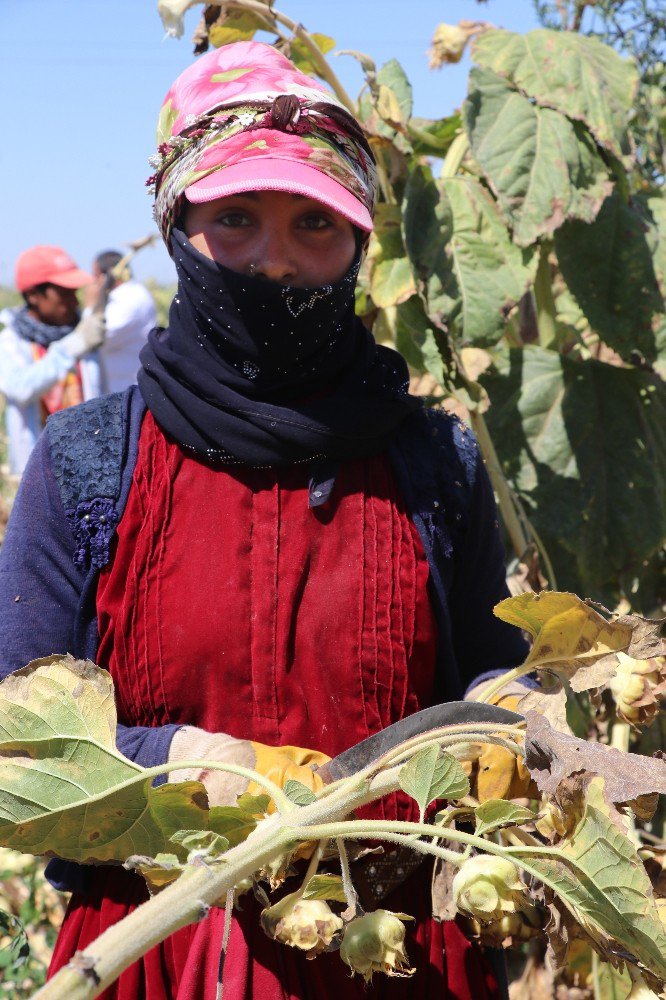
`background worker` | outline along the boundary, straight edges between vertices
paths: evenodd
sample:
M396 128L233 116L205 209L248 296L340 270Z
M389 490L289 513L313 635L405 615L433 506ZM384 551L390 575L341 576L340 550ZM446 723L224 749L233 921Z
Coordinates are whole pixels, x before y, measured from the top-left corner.
M124 266L117 277L111 273L123 259L123 255L115 250L107 250L98 254L93 263L93 275L96 281L87 288L86 303L89 308L96 301L102 289L107 288L108 297L104 313L106 328L105 340L98 354L101 394L121 391L135 383L139 364L139 353L146 342L149 333L157 324L157 315L153 298L144 285L134 280L128 266Z
M105 333L103 315L93 309L82 319L76 291L93 283L93 277L81 269L62 248L54 246L36 246L19 255L15 268L15 286L24 297L24 306L0 312L0 323L5 325L0 334L0 391L6 398L5 416L10 471L20 476L49 414L100 395L99 370L95 352L103 344Z

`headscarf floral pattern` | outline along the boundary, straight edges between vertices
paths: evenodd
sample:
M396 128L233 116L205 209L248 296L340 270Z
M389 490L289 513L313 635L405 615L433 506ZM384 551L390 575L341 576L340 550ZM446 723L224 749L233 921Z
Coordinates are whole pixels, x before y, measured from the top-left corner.
M185 190L196 181L229 167L263 158L305 164L335 180L373 215L377 185L374 159L358 123L321 84L297 70L286 57L269 45L255 42L239 42L207 53L177 79L167 93L158 122L158 152L150 161L156 172L146 182L155 193L155 218L167 245Z

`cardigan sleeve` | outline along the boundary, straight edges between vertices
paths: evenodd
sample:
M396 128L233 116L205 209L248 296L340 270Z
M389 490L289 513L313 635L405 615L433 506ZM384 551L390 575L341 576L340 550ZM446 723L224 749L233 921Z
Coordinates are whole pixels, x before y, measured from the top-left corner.
M506 579L505 554L501 539L498 515L491 483L480 453L475 444L473 461L469 466L468 478L471 482L470 506L465 535L455 552L453 577L449 593L449 604L452 638L462 682L466 689L524 661L529 648L519 629L497 618L493 613L494 606L509 595Z
M57 653L71 652L78 656L86 655L76 649L75 630L87 574L73 564L76 543L66 520L51 464L47 435L42 435L33 451L19 487L0 552L0 679L34 659ZM156 728L119 726L117 730L117 745L120 752L140 765L148 767L167 761L171 739L179 727L171 725Z

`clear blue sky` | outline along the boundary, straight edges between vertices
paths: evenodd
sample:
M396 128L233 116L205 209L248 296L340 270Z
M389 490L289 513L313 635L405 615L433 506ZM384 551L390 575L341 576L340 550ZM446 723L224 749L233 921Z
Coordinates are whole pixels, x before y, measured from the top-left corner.
M0 54L2 217L0 228L0 285L13 285L13 261L22 250L39 243L61 244L86 268L97 252L143 236L153 229L150 200L144 191L158 110L172 80L193 60L190 38L204 7L197 6L186 13L184 36L180 39L166 38L153 0L0 0ZM340 49L356 49L370 54L379 65L393 57L398 57L414 87L415 113L428 118L449 114L464 100L469 60L435 71L428 70L427 50L435 26L442 21L454 23L463 18L484 20L522 33L537 26L532 0L406 0L277 0L276 7L310 29L332 36ZM172 281L174 272L162 245L143 251L134 265L137 277ZM361 85L360 72L354 59L342 55L333 62L347 90L355 96Z

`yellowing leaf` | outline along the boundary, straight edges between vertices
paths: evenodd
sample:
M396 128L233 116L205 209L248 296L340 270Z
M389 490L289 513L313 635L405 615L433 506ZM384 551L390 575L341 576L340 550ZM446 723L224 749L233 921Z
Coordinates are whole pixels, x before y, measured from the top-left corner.
M373 301L378 308L386 308L403 303L413 296L416 292L416 287L409 262L405 256L393 259L380 261L373 269L371 284L371 293Z
M493 611L501 619L528 631L535 640L525 664L537 669L547 669L569 680L573 690L578 692L603 685L617 670L617 653L636 647L635 633L645 628L645 619L629 616L608 620L575 595L555 592L543 592L539 594L526 593L501 601Z
M306 45L300 39L296 38L290 42L288 54L291 60L302 73L319 75L319 71ZM329 36L319 33L313 33L309 36L315 43L320 52L324 55L335 47L335 40Z
M402 116L402 110L400 104L396 95L392 89L384 84L380 84L376 105L377 110L382 119L392 126L400 126L404 124Z
M120 861L135 853L155 855L165 848L173 834L182 829L206 829L208 821L207 799L204 787L197 781L153 787L150 773L122 756L115 747L116 716L111 677L91 663L58 656L39 661L9 676L0 685L0 753L4 761L0 774L0 844L28 853L57 856L83 862Z
M257 30L266 29L266 21L252 12L246 11L236 11L230 10L210 26L208 33L209 42L214 46L218 47L239 41L252 39Z

